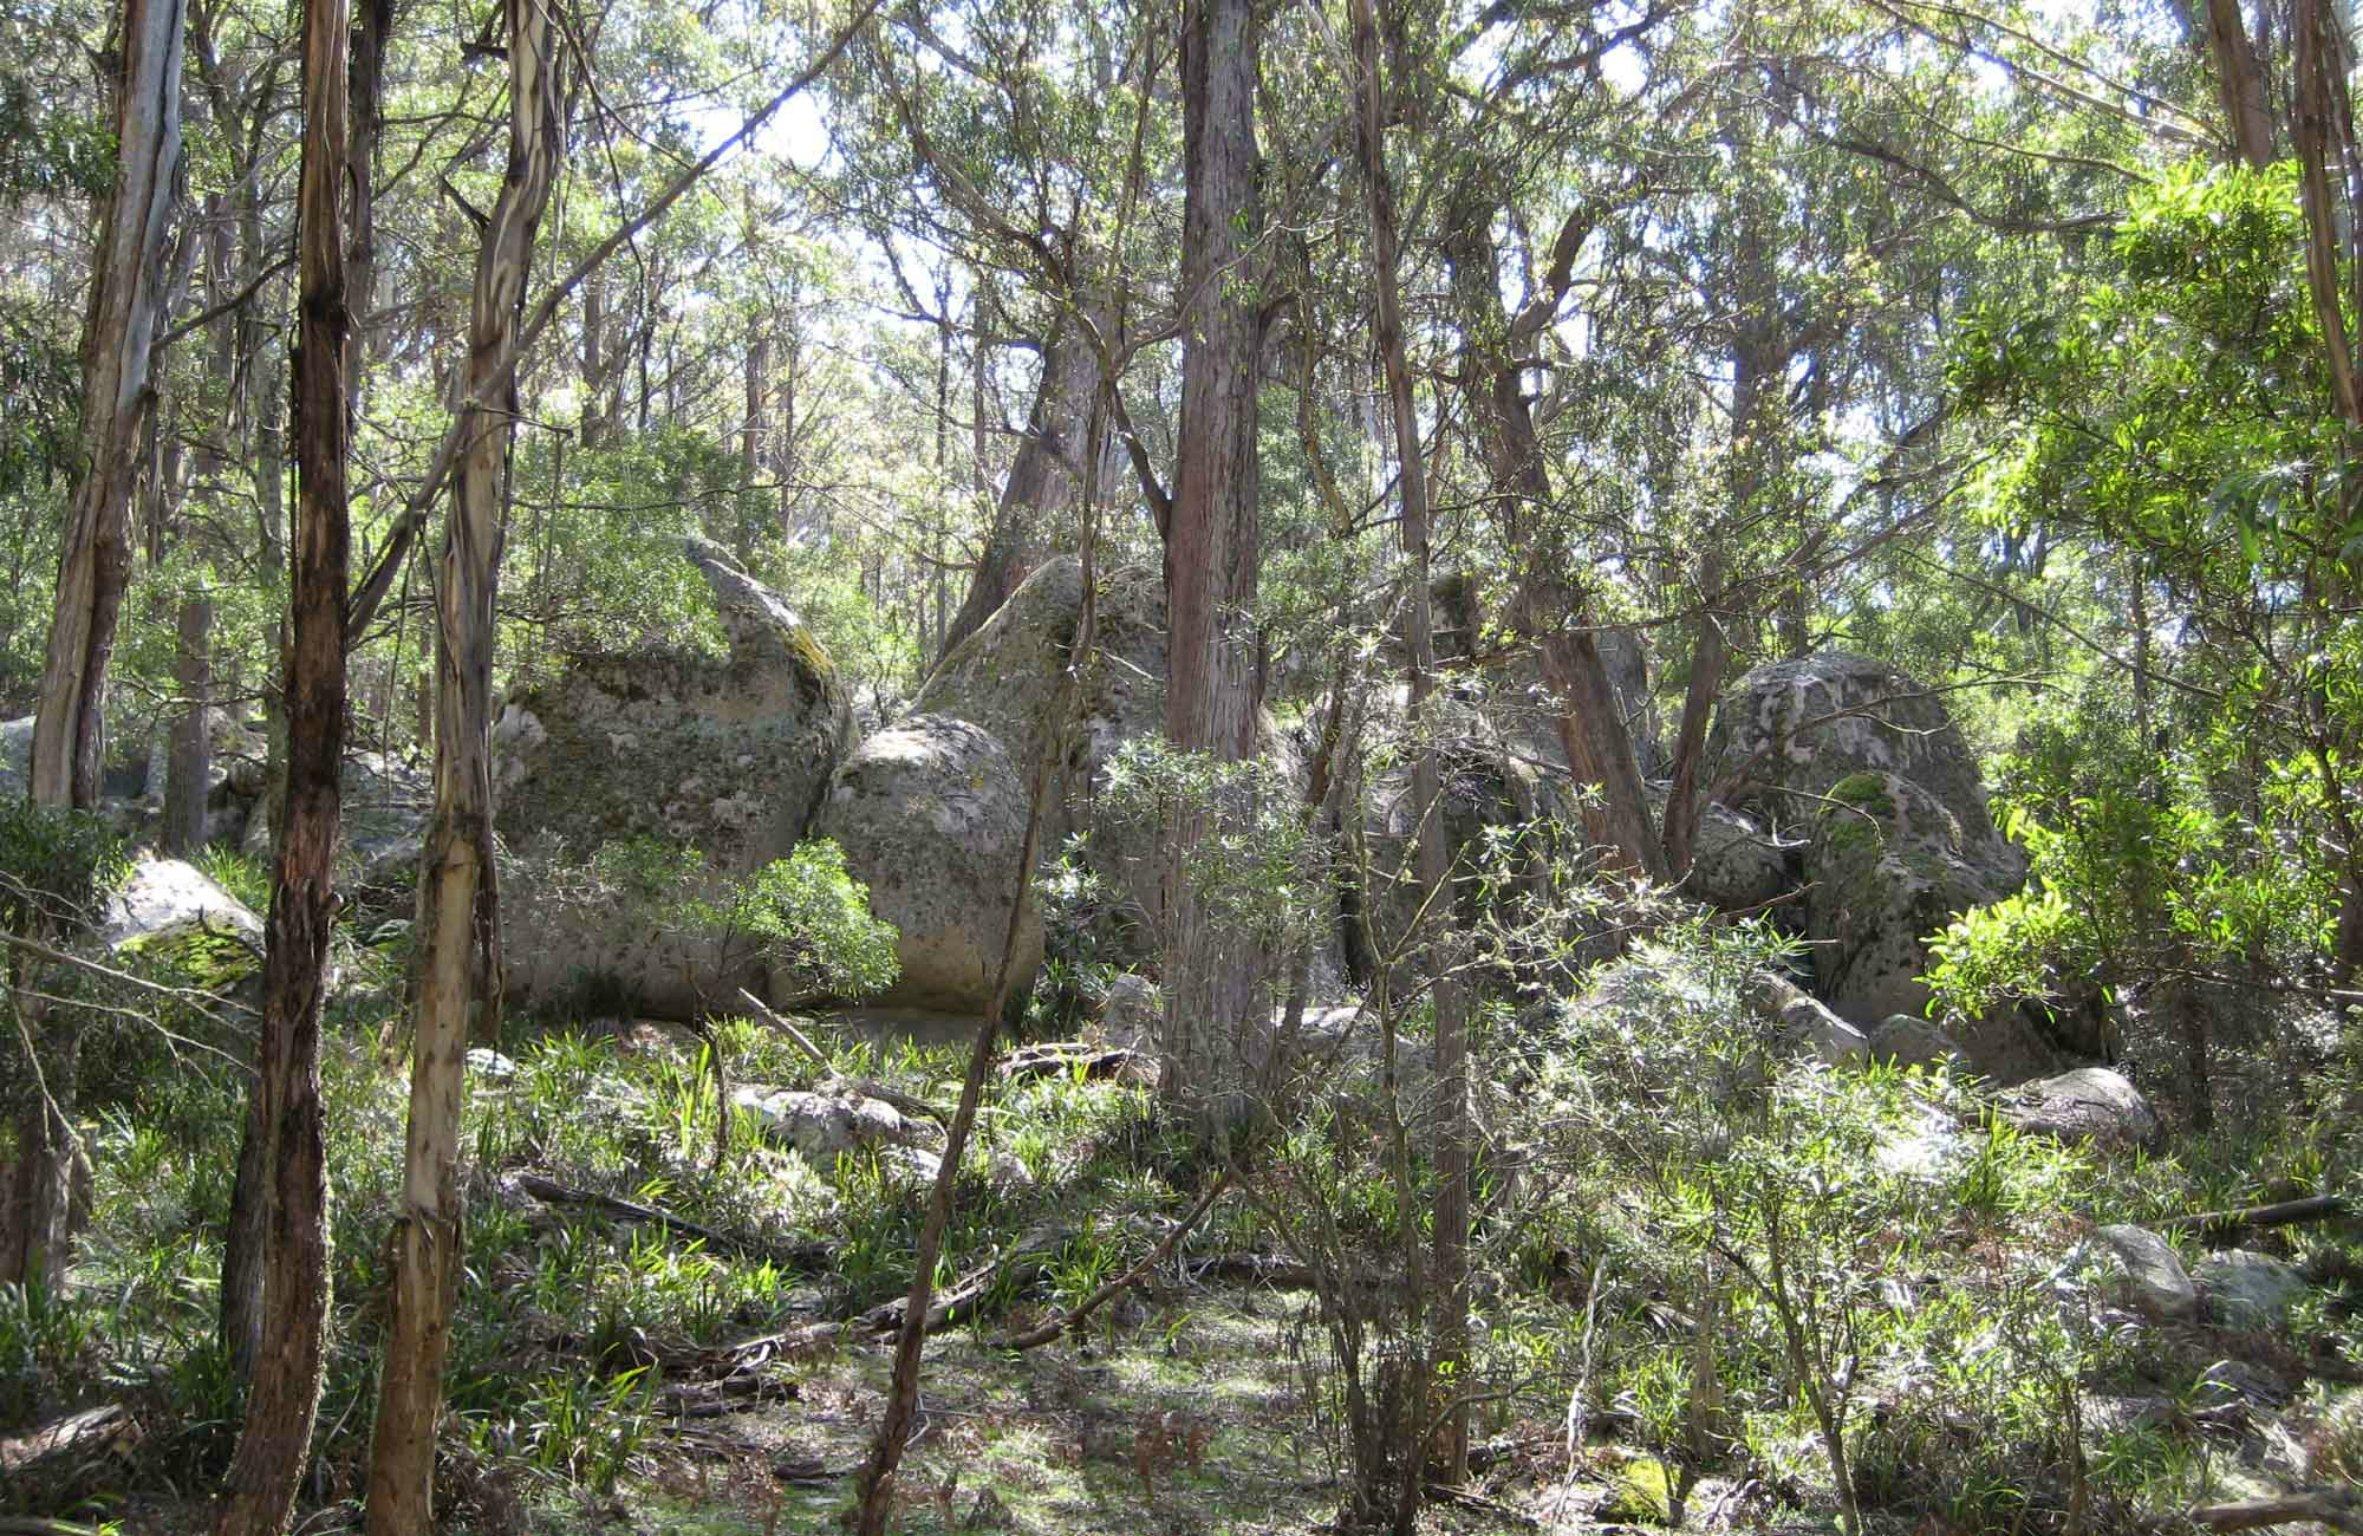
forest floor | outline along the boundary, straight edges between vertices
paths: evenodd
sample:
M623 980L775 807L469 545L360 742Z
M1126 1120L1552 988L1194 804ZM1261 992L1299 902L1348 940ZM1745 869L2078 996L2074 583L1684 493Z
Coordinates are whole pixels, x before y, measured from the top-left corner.
M2278 1327L2250 1332L2129 1311L2119 1281L2082 1275L2096 1228L2356 1186L2344 1110L2114 1154L2011 1131L1983 1088L1915 1074L1795 1065L1749 1089L1755 1109L1704 1087L1692 1107L1619 1082L1614 1055L1594 1042L1574 1079L1538 1065L1503 1114L1538 1113L1527 1142L1547 1148L1572 1081L1637 1115L1594 1146L1646 1154L1630 1167L1576 1144L1489 1173L1482 1377L1472 1478L1422 1511L1428 1533L1838 1530L1821 1444L1767 1299L1700 1258L1700 1212L1715 1212L1729 1265L1751 1259L1750 1211L1770 1209L1836 1354L1828 1378L1852 1398L1855 1477L1873 1536L2078 1529L2095 1532L2187 1530L2192 1507L2355 1478L2363 1449L2363 1231L2353 1221L2250 1235L2303 1283ZM692 1030L620 1021L523 1021L471 1070L469 1261L456 1307L438 1498L451 1536L774 1536L835 1531L884 1402L890 1339L874 1320L907 1286L928 1169L926 1121L950 1102L964 1052L951 1040L807 1020L813 1050L755 1019ZM1278 1144L1142 1279L1062 1338L1021 1350L1007 1338L1062 1314L1158 1247L1207 1175L1161 1128L1146 1089L1077 1070L996 1078L963 1176L943 1274L975 1281L972 1313L929 1339L919 1434L900 1477L895 1529L907 1536L1282 1533L1330 1529L1350 1476L1336 1341L1307 1279L1325 1231L1345 1272L1377 1280L1400 1250L1388 1180L1371 1162L1385 1127L1346 1093ZM135 1536L199 1532L236 1423L212 1314L236 1086L127 1059L139 1098L97 1126L92 1222L75 1288L64 1300L0 1297L0 1443L77 1414L118 1410L135 1433L0 1485L0 1532L18 1512ZM337 1316L305 1536L357 1531L402 1124L403 1085L378 1056L384 1001L356 988L336 1023L326 1074L336 1206ZM815 1152L772 1102L837 1103L858 1083L912 1107L909 1139ZM1691 1438L1702 1348L1720 1362L1720 1426L1703 1456ZM721 1156L711 1049L754 1102L731 1117ZM1643 1141L1694 1112L1699 1138ZM1394 1354L1380 1333L1363 1368L1383 1379ZM2174 1241L2195 1268L2209 1247L2185 1233ZM1570 1461L1570 1396L1584 1404Z

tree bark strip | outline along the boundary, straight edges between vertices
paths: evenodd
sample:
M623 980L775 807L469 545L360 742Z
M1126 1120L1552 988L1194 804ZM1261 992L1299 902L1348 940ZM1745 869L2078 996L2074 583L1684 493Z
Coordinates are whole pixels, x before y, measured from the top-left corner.
M511 138L504 182L484 228L474 281L459 449L439 570L434 804L421 869L412 1079L388 1334L369 1475L366 1529L370 1536L410 1536L431 1529L434 1452L449 1324L463 1241L458 1167L465 1052L472 1026L497 1020L499 979L489 734L495 607L517 393L517 335L536 237L563 150L565 106L558 35L546 0L506 0Z

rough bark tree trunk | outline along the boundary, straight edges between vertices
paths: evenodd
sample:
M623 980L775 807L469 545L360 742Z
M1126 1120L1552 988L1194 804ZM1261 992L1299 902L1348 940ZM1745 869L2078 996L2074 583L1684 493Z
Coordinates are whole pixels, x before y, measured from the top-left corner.
M437 581L438 639L434 800L420 877L412 1082L387 1340L369 1474L366 1529L370 1536L410 1536L431 1529L434 1453L449 1322L463 1239L458 1167L465 1055L472 1025L498 1014L497 905L493 880L489 709L498 571L502 546L518 369L513 350L539 222L546 207L564 143L565 101L551 8L537 0L506 0L511 122L507 172L482 235L472 297L467 366L459 397L463 428Z
M1256 411L1260 353L1255 111L1259 32L1253 0L1184 0L1180 57L1185 148L1185 200L1182 263L1183 360L1176 490L1164 539L1164 576L1168 602L1167 737L1177 749L1232 763L1252 756L1259 698L1255 614L1259 553ZM1178 806L1167 827L1164 1094L1214 1137L1247 1121L1271 1029L1262 1001L1264 963L1251 940L1215 922L1188 873L1192 850L1225 811L1220 805Z
M294 361L298 492L283 689L287 722L287 784L267 922L261 1050L255 1096L269 1182L263 1253L263 1311L272 1321L250 1377L243 1427L215 1527L217 1536L283 1536L310 1452L322 1381L329 1288L329 1212L320 1070L321 1021L336 900L332 879L341 814L341 769L347 684L345 613L349 540L347 469L350 435L351 331L340 193L347 181L348 0L307 0L304 17L304 124L298 195L299 332Z
M1490 207L1474 197L1462 199L1446 248L1467 348L1462 387L1481 438L1494 495L1493 514L1507 546L1524 553L1509 616L1520 635L1536 646L1543 676L1557 703L1557 727L1574 781L1600 789L1600 808L1587 816L1587 834L1629 868L1657 879L1667 873L1626 720L1594 637L1595 622L1588 597L1562 575L1537 527L1553 502L1552 484L1518 362L1527 329L1537 330L1555 314L1558 294L1551 291L1512 320L1503 316ZM1561 289L1572 274L1578 227L1572 220L1553 252L1552 284Z
M1100 383L1097 355L1079 326L1070 320L1058 326L1045 348L1042 375L1025 433L1008 470L987 540L963 601L949 625L939 661L995 613L1040 559L1046 534L1073 501L1084 477L1096 471L1086 463L1081 435Z

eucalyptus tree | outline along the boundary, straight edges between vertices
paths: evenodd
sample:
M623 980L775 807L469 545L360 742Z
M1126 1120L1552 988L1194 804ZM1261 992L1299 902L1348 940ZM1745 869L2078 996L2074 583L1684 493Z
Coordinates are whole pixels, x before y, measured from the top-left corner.
M560 167L570 90L554 7L531 0L509 0L504 9L509 91L507 167L481 233L466 359L459 381L452 497L438 569L435 799L420 876L412 1083L387 1338L370 1464L367 1516L371 1536L402 1536L431 1527L433 1470L451 1297L463 1245L458 1168L463 1059L472 1028L497 1020L499 915L493 869L493 796L489 737L497 583L506 523L510 445L518 408L518 344L537 233Z
M108 673L133 557L130 519L142 437L152 401L152 363L167 287L166 257L179 202L182 147L180 95L186 12L181 0L126 0L119 30L119 68L115 81L116 175L100 211L83 352L81 420L32 743L28 786L35 805L90 810L99 799ZM81 1024L68 1013L45 1017L29 996L18 999L44 1059L17 1096L14 1182L0 1226L0 1281L39 1283L57 1278L68 1245Z
M352 314L347 285L346 189L353 184L347 115L350 33L347 0L308 0L303 21L303 133L298 205L298 331L293 360L298 488L284 669L287 769L266 928L261 1042L251 1124L261 1125L269 1184L261 1263L261 1310L271 1321L252 1373L237 1452L215 1526L220 1536L279 1536L288 1529L310 1453L324 1368L329 1290L329 1200L320 1058L331 937L338 905L335 883L347 698L348 463L353 395ZM355 214L359 218L367 193L356 187Z

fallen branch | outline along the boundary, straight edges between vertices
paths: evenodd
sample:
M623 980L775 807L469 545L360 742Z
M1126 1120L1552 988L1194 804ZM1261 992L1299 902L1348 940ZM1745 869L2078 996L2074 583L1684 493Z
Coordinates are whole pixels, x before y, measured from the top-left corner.
M655 1226L682 1237L705 1242L710 1248L759 1259L783 1260L799 1268L814 1269L827 1268L833 1256L828 1246L819 1242L797 1244L784 1249L765 1240L708 1226L658 1208L610 1195L563 1185L545 1176L527 1171L514 1174L507 1181L518 1191L546 1205L563 1205L599 1211L629 1221Z
M749 991L741 989L740 996L768 1026L780 1031L805 1055L823 1069L827 1076L819 1088L833 1092L849 1091L887 1103L906 1116L930 1118L940 1125L947 1122L947 1113L923 1099L899 1091L870 1079L848 1079L838 1072L830 1058L791 1020L769 1007Z
M1424 1484L1423 1491L1429 1500L1451 1505L1485 1515L1491 1519L1513 1525L1521 1529L1538 1530L1543 1526L1542 1520L1530 1513L1466 1487L1431 1481Z
M137 1432L121 1404L109 1404L76 1412L0 1443L0 1472L16 1477L50 1462L121 1449Z
M2348 1214L2349 1204L2342 1195L2326 1194L2243 1208L2184 1215L2151 1223L2154 1229L2165 1232L2194 1231L2211 1238L2229 1237L2250 1229L2306 1224L2334 1219Z
M2315 1489L2300 1493L2193 1507L2188 1516L2193 1524L2217 1532L2238 1532L2308 1522L2317 1523L2341 1532L2363 1532L2363 1505L2354 1491L2341 1489Z
M1127 1271L1108 1281L1063 1314L1033 1328L995 1340L995 1347L1021 1351L1048 1344L1077 1325L1106 1303L1150 1274L1168 1258L1181 1239L1194 1227L1230 1183L1231 1171L1226 1168L1208 1187L1196 1203L1151 1251Z

